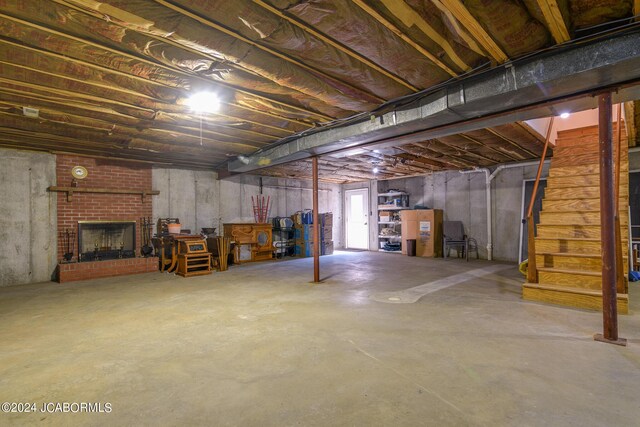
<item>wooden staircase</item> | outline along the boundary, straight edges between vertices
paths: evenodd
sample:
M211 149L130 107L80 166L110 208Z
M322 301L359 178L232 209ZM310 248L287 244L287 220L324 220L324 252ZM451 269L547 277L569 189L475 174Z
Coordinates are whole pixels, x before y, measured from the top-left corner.
M552 158L535 240L535 252L538 283L524 283L523 288L523 299L588 309L602 310L601 245L598 139L598 126L559 132ZM621 165L619 201L623 259L625 278L617 290L618 313L628 313L628 284L626 276L628 269L628 146L623 142L621 153ZM627 140L623 130L623 141ZM614 123L614 136L616 131L616 123Z

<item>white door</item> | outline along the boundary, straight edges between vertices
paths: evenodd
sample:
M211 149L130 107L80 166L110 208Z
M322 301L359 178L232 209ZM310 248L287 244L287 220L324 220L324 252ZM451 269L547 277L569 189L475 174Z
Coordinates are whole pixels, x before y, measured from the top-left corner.
M349 190L345 191L346 223L346 249L369 249L369 228L368 224L369 202L369 191L366 189Z

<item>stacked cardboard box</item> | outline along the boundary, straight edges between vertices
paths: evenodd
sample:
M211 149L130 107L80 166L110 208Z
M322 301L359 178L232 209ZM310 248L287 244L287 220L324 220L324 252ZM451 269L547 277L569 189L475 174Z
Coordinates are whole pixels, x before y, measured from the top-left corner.
M300 224L296 223L294 227L295 251L295 255L299 257L308 257L313 256L314 228L316 224ZM320 255L327 255L333 253L333 243L332 239L333 231L333 217L332 213L319 213L320 239Z
M323 242L322 251L322 255L329 255L333 254L333 214L331 212L319 214L323 228L322 230Z
M313 256L314 229L316 225L310 224L296 224L294 227L295 251L295 255L299 257L306 257ZM320 242L321 248L323 243L323 235L321 232L320 237Z

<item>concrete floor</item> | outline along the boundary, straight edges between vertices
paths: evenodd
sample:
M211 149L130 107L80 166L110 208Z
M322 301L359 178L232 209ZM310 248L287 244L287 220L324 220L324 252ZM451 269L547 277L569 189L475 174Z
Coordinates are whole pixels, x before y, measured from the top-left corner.
M519 298L522 279L514 266L493 273L480 270L495 264L484 261L430 260L388 254L342 252L322 259L324 284L310 285L312 259L299 259L234 267L228 272L186 279L158 273L64 284L45 283L0 289L0 402L110 402L111 414L0 413L0 424L234 425L455 425L516 425L637 426L640 422L640 320L637 284L631 284L633 314L620 317L621 335L629 339L628 348L594 342L591 335L601 330L601 314L524 302ZM378 303L390 294L450 276L457 275L459 283L440 281L429 291L429 285L417 289L425 295L414 303ZM471 269L470 281L459 275Z

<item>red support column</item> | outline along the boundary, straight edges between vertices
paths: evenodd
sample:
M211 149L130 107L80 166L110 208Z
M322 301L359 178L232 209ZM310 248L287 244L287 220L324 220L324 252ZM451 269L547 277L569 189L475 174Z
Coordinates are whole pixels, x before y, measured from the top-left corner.
M318 180L318 158L313 156L312 161L313 201L313 234L314 240L313 244L314 258L314 283L320 283L320 268L319 264L320 250L320 230L321 224L319 224Z
M599 150L600 188L602 276L603 312L603 334L595 334L594 340L621 345L626 345L626 340L618 338L616 275L615 204L613 161L612 120L612 108L611 93L605 93L598 96L599 116Z

